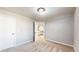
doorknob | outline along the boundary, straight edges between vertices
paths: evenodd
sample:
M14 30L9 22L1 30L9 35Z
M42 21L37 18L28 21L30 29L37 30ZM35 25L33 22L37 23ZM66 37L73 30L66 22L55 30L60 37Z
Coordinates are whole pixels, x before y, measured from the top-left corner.
M15 33L12 33L13 36Z

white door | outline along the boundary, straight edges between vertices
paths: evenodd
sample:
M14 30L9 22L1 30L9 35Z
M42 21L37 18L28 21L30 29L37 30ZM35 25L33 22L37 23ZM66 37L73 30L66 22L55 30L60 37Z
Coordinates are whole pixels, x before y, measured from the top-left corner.
M15 39L16 33L15 35L16 31L16 19L13 17L7 16L3 14L0 14L0 50L8 48L14 46L16 42L15 43L16 37Z
M9 35L9 39L11 46L15 46L16 44L16 18L14 17L9 17L8 20L8 25Z

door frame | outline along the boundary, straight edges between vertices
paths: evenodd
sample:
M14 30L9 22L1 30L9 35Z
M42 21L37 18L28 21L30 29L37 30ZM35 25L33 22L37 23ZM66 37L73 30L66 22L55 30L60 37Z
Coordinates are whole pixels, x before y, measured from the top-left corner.
M33 41L35 41L35 21L33 21Z

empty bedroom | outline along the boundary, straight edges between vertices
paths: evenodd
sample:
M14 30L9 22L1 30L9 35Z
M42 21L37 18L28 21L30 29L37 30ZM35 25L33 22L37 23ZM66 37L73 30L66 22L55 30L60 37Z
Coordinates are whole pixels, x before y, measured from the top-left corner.
M0 52L74 52L79 51L79 42L78 44L79 38L79 29L78 31L79 25L78 27L79 23L79 20L78 22L79 17L78 16L79 12L79 8L77 7L0 7Z

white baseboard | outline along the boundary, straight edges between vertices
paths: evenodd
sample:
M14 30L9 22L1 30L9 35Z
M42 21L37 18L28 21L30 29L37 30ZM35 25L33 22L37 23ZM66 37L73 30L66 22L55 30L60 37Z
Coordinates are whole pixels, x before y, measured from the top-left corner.
M47 39L45 40L53 42L64 45L71 47L73 47L73 45L68 44L56 41L52 40L47 40Z
M33 42L33 40L29 40L29 41L22 42L18 44L15 45L15 47L26 43Z
M13 46L11 46L0 49L0 51L10 48L18 46L26 43L33 42L33 40L29 40L29 41L22 42Z
M76 48L74 45L74 50L75 52L79 52L79 48Z
M7 46L5 47L0 49L0 51L7 49L13 46Z
M74 46L74 51L77 52L78 52L76 48Z

